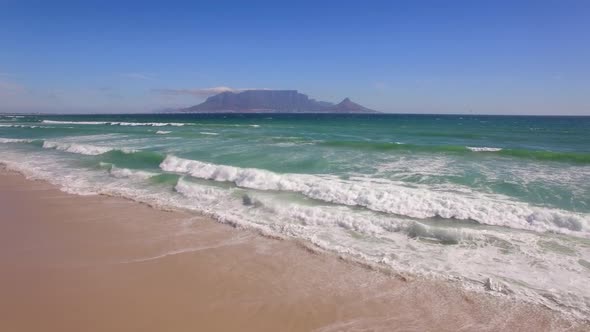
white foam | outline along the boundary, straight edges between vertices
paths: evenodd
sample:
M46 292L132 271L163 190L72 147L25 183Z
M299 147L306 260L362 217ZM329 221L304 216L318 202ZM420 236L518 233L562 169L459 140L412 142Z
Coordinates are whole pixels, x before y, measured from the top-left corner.
M46 156L40 153L27 153L26 156L20 156L20 154L15 154L8 151L3 151L0 161L6 165L8 169L18 171L30 179L38 179L45 180L58 187L62 190L69 193L81 195L95 195L94 186L90 183L91 175L86 173L84 177L80 176L77 171L69 169L64 164L59 162L52 156Z
M183 123L165 123L155 122L147 123L127 122L110 122L109 124L113 125L128 126L152 126L156 127L167 126L177 126L177 127L186 125Z
M131 126L152 126L156 127L165 126L184 126L186 123L162 122L118 122L96 121L66 121L46 120L42 120L43 123L56 124L63 124L86 125L108 125Z
M86 125L103 125L108 123L109 122L99 121L64 121L46 120L42 120L42 123L53 124L67 124Z
M221 221L243 227L255 228L265 233L285 235L306 240L322 248L365 261L387 265L402 273L409 273L461 281L467 287L477 291L489 292L499 295L510 295L583 317L590 307L585 298L589 293L585 286L584 276L586 271L576 263L576 257L567 257L544 250L540 243L544 236L530 232L506 232L492 229L439 227L404 218L376 214L370 211L361 211L342 206L306 206L277 200L276 193L253 192L243 195L242 204L236 204L236 194L223 189L190 182L180 179L175 190L191 199L188 206L207 213ZM590 253L589 249L569 243L569 247L577 249L584 258ZM557 237L552 240L556 243L562 241ZM455 244L440 247L440 243ZM489 280L493 280L493 287L489 287Z
M0 124L0 127L4 127L21 128L28 128L32 129L39 128L53 128L55 127L45 126L29 125L11 124Z
M503 150L501 149L503 148L489 147L465 147L468 149L474 152L495 152Z
M163 135L171 133L171 131L165 131L160 130L156 131L156 135L157 134Z
M282 147L282 148L287 147L291 147L303 145L308 145L304 143L288 142L279 142L281 143L276 143L272 144L273 146Z
M192 203L200 209L209 210L211 205L216 205L220 202L231 199L229 198L230 192L221 190L218 188L206 186L192 184L182 179L180 179L175 187L176 191L184 195L193 199Z
M42 126L28 125L10 124L0 124L0 127L4 127L21 128L40 128L38 127L45 128L49 128L51 127Z
M214 244L185 248L173 250L168 251L157 255L146 257L139 258L123 261L120 263L125 264L134 263L138 263L156 260L180 254L191 253L208 250L231 246L238 245L246 241L249 237L243 236L238 236L225 240L219 241Z
M200 134L207 135L219 135L218 133L212 132L200 132Z
M0 138L0 143L30 143L34 141L33 139L23 139L5 138Z
M117 169L108 176L103 170L91 171L68 168L60 158L70 160L72 156L38 152L28 155L10 152L4 153L7 147L2 147L1 159L17 169L50 181L73 193L91 192L121 196L158 206L182 208L201 212L229 224L258 230L262 233L297 238L342 255L390 267L400 273L409 273L438 278L445 278L462 282L466 287L503 296L512 296L583 317L590 315L590 291L587 286L587 268L577 263L581 258L588 260L590 253L587 241L558 235L483 227L452 227L453 223L439 224L434 220L419 221L408 218L340 205L325 204L318 206L288 199L291 194L215 186L205 181L194 182L187 177L179 180L175 187L176 192L143 185L141 181L133 181L136 170ZM437 206L428 196L418 203L410 201L417 198L395 184L382 180L353 179L344 181L334 177L292 174L278 174L267 171L209 164L205 167L194 161L169 156L167 164L216 179L232 179L238 183L256 186L264 179L277 182L269 188L315 188L319 190L327 185L342 189L344 196L356 194L358 200L377 201L385 188L408 199L408 204ZM548 240L572 250L573 254L563 254L546 250L542 243ZM465 204L472 204L477 197L465 197ZM534 219L553 218L552 216L535 215ZM503 207L510 202L500 201ZM155 260L160 256L146 257Z
M110 169L109 172L111 175L117 178L130 178L142 180L148 179L154 176L158 175L158 173L149 172L147 171L135 170L124 168L120 168L113 165Z
M512 201L504 197L472 193L471 195L448 192L438 192L422 188L415 188L403 186L397 183L385 181L378 183L366 178L356 178L348 180L342 180L335 177L298 174L279 174L264 170L212 164L168 155L159 167L166 171L180 173L203 179L232 182L240 187L264 190L288 191L297 192L314 199L352 206L363 206L371 210L422 219L437 217L449 219L474 220L482 224L495 225L537 231L553 231L586 237L590 237L590 221L587 215L555 209L531 206L525 203Z
M75 143L71 143L51 141L44 141L43 148L50 149L55 149L72 153L87 155L99 155L114 150L119 150L125 153L131 153L136 150L124 149L120 149L113 147L98 146L87 144Z

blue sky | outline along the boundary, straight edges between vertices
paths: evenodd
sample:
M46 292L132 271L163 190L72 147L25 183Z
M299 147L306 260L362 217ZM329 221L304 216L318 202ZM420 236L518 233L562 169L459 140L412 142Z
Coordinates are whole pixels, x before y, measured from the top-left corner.
M197 104L220 87L239 89L257 88L296 89L316 99L338 102L345 97L369 107L388 112L424 113L549 114L590 115L590 0L537 1L313 1L194 1L186 2L112 1L0 1L0 112L29 111L54 112L147 112L157 109Z

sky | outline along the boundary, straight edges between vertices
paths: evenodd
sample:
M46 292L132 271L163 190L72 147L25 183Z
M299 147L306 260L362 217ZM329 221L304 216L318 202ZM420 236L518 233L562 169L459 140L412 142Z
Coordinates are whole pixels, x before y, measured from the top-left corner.
M360 104L383 112L424 113L590 115L590 0L533 1L452 1L319 1L79 1L0 1L0 112L58 112L62 113L143 112L195 105L218 91L252 89L295 89L315 99L336 102L348 97Z

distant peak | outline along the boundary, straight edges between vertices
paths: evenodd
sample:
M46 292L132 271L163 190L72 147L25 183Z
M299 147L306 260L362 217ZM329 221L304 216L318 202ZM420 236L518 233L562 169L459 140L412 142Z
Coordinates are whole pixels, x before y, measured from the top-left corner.
M190 112L274 112L297 113L311 112L326 113L374 113L376 112L357 104L346 98L337 105L327 102L317 101L295 90L242 89L244 90L238 90L226 91L216 95L208 97L206 101L198 105L193 106L182 110Z
M341 113L379 113L375 111L362 106L352 101L348 97L344 99L340 102L340 103L332 107L331 110Z

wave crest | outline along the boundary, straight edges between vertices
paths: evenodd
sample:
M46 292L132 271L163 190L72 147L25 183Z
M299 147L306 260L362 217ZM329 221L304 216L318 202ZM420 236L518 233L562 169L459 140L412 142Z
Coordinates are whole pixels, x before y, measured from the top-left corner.
M465 194L432 191L426 188L415 188L403 186L392 182L376 183L368 179L360 178L349 180L344 180L334 177L297 174L278 174L271 171L214 164L180 158L168 155L159 166L165 171L179 173L202 179L231 182L240 187L262 190L271 190L297 192L311 198L327 202L352 206L361 206L374 211L383 212L420 219L439 217L447 219L473 220L482 224L495 225L537 231L552 231L564 233L574 232L581 236L590 237L590 222L586 216L567 211L531 206L525 203L511 201L505 198L485 196L477 193Z
M67 152L80 154L87 155L100 155L106 153L110 151L117 150L121 151L125 153L132 153L136 150L124 149L120 149L113 147L98 146L86 144L74 143L70 143L50 141L43 141L43 148L50 149L54 149Z
M488 147L466 147L467 149L472 151L475 152L496 152L504 150L502 148Z
M154 173L145 171L128 169L129 168L120 168L112 165L109 171L111 175L117 178L130 178L142 180L145 180L155 176L159 175L158 173Z
M68 121L46 120L42 120L42 123L53 124L61 124L84 125L113 125L126 126L151 126L155 127L168 126L184 126L186 123L164 122L121 122L99 121Z
M31 143L36 140L30 139L23 139L5 138L0 138L0 143L6 144L7 143Z

